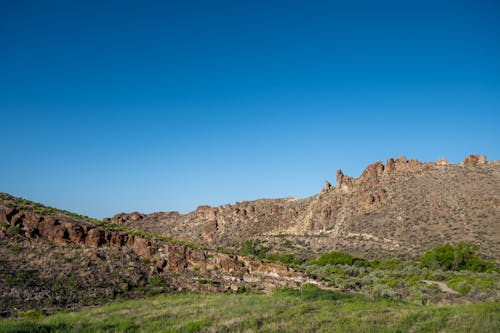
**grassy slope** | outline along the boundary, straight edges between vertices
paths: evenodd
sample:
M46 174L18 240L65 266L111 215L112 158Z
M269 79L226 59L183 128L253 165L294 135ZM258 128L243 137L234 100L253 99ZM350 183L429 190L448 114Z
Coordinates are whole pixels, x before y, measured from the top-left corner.
M61 313L46 317L0 320L0 332L65 331L93 332L99 331L128 332L238 332L265 331L308 332L312 331L339 332L498 332L500 328L500 303L491 303L436 306L421 306L407 303L382 300L371 301L360 295L348 295L308 288L302 291L277 291L271 294L228 294L218 295L184 294L164 295L137 301L129 301L95 308L73 313Z

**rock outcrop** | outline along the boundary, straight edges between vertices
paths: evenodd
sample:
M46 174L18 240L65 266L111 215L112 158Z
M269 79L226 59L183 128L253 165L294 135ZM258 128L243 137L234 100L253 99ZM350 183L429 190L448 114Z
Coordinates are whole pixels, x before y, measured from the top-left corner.
M444 158L439 158L437 162L435 163L440 166L444 166L448 165L448 160Z
M471 166L484 165L487 163L487 159L485 155L469 155L464 159L463 164L465 166Z
M343 173L341 169L338 169L336 173L337 188L341 191L346 193L353 189L354 181L353 177L345 176Z
M392 173L395 169L395 162L394 158L390 157L392 158L388 158L386 164L385 168L385 172L389 174Z
M146 217L146 215L142 213L137 212L127 213L122 212L122 213L115 214L113 217L109 218L105 218L104 221L110 223L122 224L123 223L134 222L142 219Z

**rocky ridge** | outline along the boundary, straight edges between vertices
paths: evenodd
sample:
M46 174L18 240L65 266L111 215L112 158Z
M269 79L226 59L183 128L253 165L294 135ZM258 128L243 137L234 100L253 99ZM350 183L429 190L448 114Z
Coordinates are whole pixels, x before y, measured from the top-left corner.
M307 255L332 250L347 251L370 257L376 256L395 255L402 257L416 257L439 243L464 241L476 243L485 257L500 261L500 221L498 217L500 198L500 162L488 162L485 156L469 155L459 164L450 164L444 157L435 162L422 162L404 157L389 158L385 164L379 161L368 166L358 178L347 176L339 169L336 174L336 186L325 181L325 187L319 194L303 199L265 199L241 202L217 207L201 206L191 213L182 215L177 212L169 212L129 216L122 213L107 220L188 241L198 242L215 247L221 246L237 250L246 239L259 239L278 252L298 252ZM292 247L283 245L292 243Z
M58 246L78 246L84 248L94 248L125 249L149 263L149 275L165 275L169 280L171 287L200 291L234 291L250 289L267 291L279 286L296 287L306 282L317 284L319 283L309 280L305 275L281 264L273 263L265 263L255 259L237 255L218 252L214 250L195 248L156 239L150 239L123 231L110 229L107 225L96 226L88 222L65 218L50 216L45 216L27 211L21 211L13 207L0 205L0 223L17 228L20 236L29 239L43 239L51 242Z

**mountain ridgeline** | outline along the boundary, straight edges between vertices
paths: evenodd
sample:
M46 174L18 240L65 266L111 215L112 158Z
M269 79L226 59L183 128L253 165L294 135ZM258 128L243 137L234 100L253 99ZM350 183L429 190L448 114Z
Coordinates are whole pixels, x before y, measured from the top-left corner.
M343 251L368 257L379 257L396 256L403 258L415 258L438 244L465 242L476 244L484 257L500 261L500 221L498 215L500 207L500 161L487 161L485 156L469 155L459 164L449 164L444 158L434 162L423 163L414 159L408 160L404 157L389 158L385 164L377 162L368 166L359 178L347 177L341 170L337 171L335 187L325 180L326 187L318 194L304 199L285 198L281 199L263 199L216 207L200 206L193 212L183 215L176 212L160 212L151 214L133 213L121 213L104 220L186 241L199 243L215 248L219 247L239 250L244 242L249 240L256 241L270 251L278 253L292 252L306 257L318 253L330 251Z
M358 274L367 274L382 267L366 268L371 264L363 259L364 267L352 268L340 266L331 271L329 259L325 270L318 256L353 261L363 258L374 259L373 264L383 258L417 259L430 248L447 243L468 244L478 249L482 258L494 260L483 263L478 259L474 261L491 271L500 262L500 226L498 216L500 205L500 162L486 162L486 157L471 155L460 164L448 164L444 159L434 163L423 163L403 157L369 165L357 180L337 171L336 187L325 181L325 187L319 194L303 199L262 199L217 207L201 206L193 212L183 215L176 212L140 213L122 213L101 221L0 193L0 316L12 316L35 309L46 313L123 299L181 290L237 293L250 290L268 292L280 287L299 288L309 285L325 289L359 292L421 302L460 301L460 297L471 301L497 300L498 291L481 273L467 273L468 282L476 288L464 283L463 273L446 273L448 282L457 286L461 292L456 298L454 292L444 291L434 298L430 298L425 282L434 273L406 262L406 281L394 284L393 277L401 279L399 268L375 279L360 280ZM431 255L428 266L434 266L435 260ZM350 273L337 274L339 269L347 269Z

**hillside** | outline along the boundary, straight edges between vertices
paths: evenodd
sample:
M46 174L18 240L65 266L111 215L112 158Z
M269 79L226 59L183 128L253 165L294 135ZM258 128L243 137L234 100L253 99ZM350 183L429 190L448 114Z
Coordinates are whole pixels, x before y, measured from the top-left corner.
M487 162L485 156L469 155L461 164L449 164L443 158L436 162L423 163L401 157L395 160L391 158L385 163L377 162L368 166L359 178L346 177L341 170L337 171L336 186L327 185L319 194L303 199L263 199L216 207L201 206L191 213L183 215L176 212L162 212L150 214L134 213L120 213L106 220L122 225L149 231L169 237L202 244L239 250L246 240L258 240L261 245L278 253L296 253L305 257L332 250L346 251L367 257L397 256L404 258L415 258L434 246L448 242L456 243L463 241L477 244L483 257L500 261L500 161Z
M358 179L345 176L338 170L336 187L327 185L319 194L305 199L265 199L214 208L203 205L190 214L182 215L175 212L147 214L138 213L122 214L101 221L0 193L0 316L12 316L34 309L49 313L62 309L74 309L121 299L136 298L148 295L184 291L218 293L269 292L278 288L302 288L311 284L322 289L364 294L368 297L410 301L418 304L476 302L498 302L499 224L498 216L500 162L486 162L485 158L471 156L459 165L454 165L390 159L386 165L378 162L369 166ZM397 261L394 257L416 259L426 250L446 242L457 243L462 241L475 244L483 257L495 260L498 264L486 263L482 269L470 271L443 271L438 267L421 266L417 260ZM343 254L327 254L332 250L342 250L366 259ZM367 259L381 257L394 258L384 261ZM325 260L314 260L321 254L326 254Z
M322 286L323 281L313 281L304 274L278 263L266 263L256 259L217 251L124 227L49 207L2 193L0 197L0 316L10 316L29 309L38 309L48 312L63 308L67 309L108 302L115 299L145 296L149 294L183 290L211 292L269 291L277 287L297 287L306 282Z

